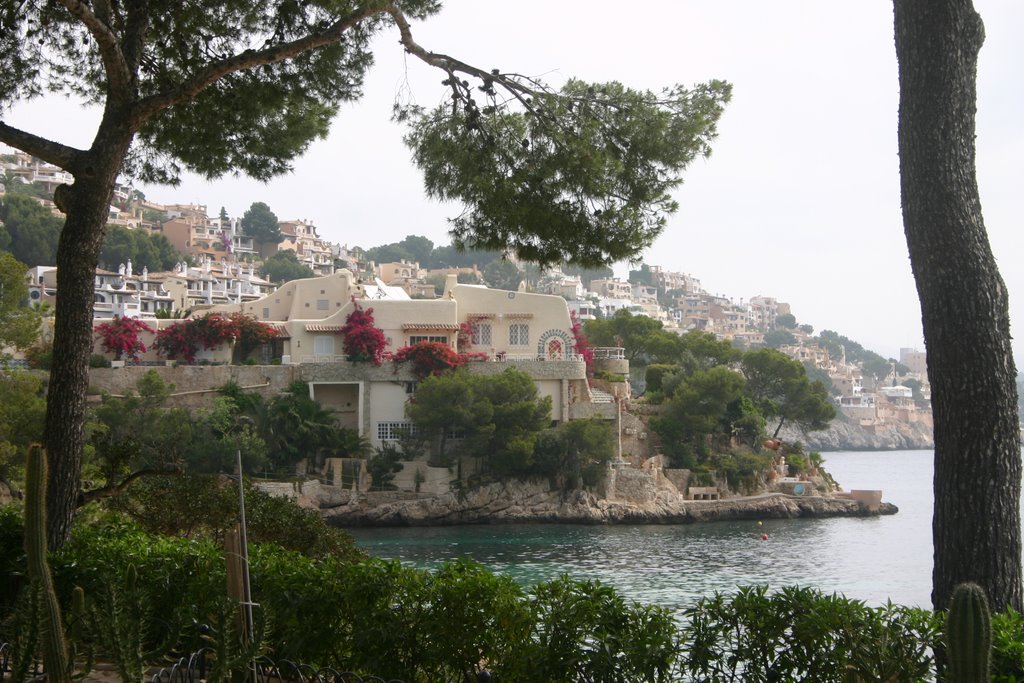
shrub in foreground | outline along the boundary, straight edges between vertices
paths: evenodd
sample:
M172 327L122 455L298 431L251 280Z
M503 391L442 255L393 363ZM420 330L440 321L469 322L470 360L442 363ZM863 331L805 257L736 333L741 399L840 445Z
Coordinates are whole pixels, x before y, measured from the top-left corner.
M1024 680L1024 616L1012 609L992 616L992 660L991 665L992 683L1017 683Z
M238 514L238 498L237 481L225 476L189 474L182 476L148 478L136 483L124 494L111 501L110 505L134 519L144 529L153 534L194 538L210 538L222 544L225 532L235 526ZM366 556L355 545L350 535L340 529L329 526L315 510L301 508L290 499L271 495L246 483L245 489L248 536L253 543L270 543L315 558L333 557L345 561L356 561Z
M272 544L254 544L251 549L251 578L260 638L274 660L287 659L412 682L470 681L485 668L496 680L559 683L594 681L808 681L840 683L852 675L864 681L923 681L936 675L931 653L941 637L941 614L892 605L872 609L861 602L807 588L789 587L771 593L764 585L704 598L677 616L662 608L630 602L608 585L562 577L527 590L465 558L429 572L381 560L346 561L333 554L313 557ZM153 536L125 517L108 513L75 528L71 541L52 560L58 588L65 606L75 585L84 587L88 604L87 639L99 654L124 659L140 652L186 653L204 645L214 647L226 663L230 652L238 653L236 614L226 597L223 549L208 540ZM1020 681L1024 660L1024 618L1010 612L993 618L993 682ZM18 557L22 533L15 514L0 510L0 558ZM111 624L133 624L133 649L114 650ZM4 586L23 569L13 560L0 565ZM18 621L6 618L0 640L11 639L10 627Z
M684 612L679 669L688 681L746 681L752 683L773 681L808 680L825 683L846 681L850 670L866 681L925 681L935 674L931 650L940 642L941 619L927 610L890 605L880 608L868 608L863 602L800 587L787 587L770 594L766 586L743 587L731 596L719 594L702 599Z

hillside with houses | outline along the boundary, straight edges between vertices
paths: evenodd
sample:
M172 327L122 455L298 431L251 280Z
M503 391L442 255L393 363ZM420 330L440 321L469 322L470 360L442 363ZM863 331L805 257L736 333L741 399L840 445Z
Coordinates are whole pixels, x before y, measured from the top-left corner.
M640 321L658 333L681 338L698 333L740 351L773 348L802 366L808 377L821 382L838 416L828 429L806 431L789 427L776 435L813 449L930 447L931 418L923 352L903 348L899 359L886 359L831 331L814 332L812 325L798 324L790 305L762 293L738 300L706 291L694 275L643 263L626 281L606 270L582 270L567 266L542 269L500 255L436 247L425 237L370 248L333 244L320 236L320 228L306 220L277 220L264 205L256 205L244 217L211 216L207 206L156 203L125 187L115 192L108 227L123 243L125 231L144 246L147 238L160 246L157 249L108 251L108 261L95 271L94 316L98 328L117 320L141 320L139 347L146 350L129 356L127 366L112 372L94 371L94 391L130 392L146 368L158 369L174 383L183 397L210 394L245 371L247 383L270 396L295 381L305 382L310 397L332 412L338 423L367 439L376 449L398 441L410 428L406 407L419 378L408 369L352 368L340 334L355 311L372 311L387 354L431 342L471 356L474 373L497 374L512 366L532 379L539 397L550 402L550 418L555 423L597 418L615 427L615 460L640 468L661 452L648 417L658 401L646 391L650 368L662 359L628 332L613 333L585 361L581 333ZM169 339L184 319L242 316L266 327L266 336L247 346L237 342L201 344L193 352L175 356ZM53 183L63 182L59 171L21 153L0 158L5 171L3 203L29 202L55 219L48 196ZM452 478L449 465L401 466L394 480L400 489L445 492L480 464L467 461ZM59 298L58 273L50 263L30 263L25 275L29 302L45 317ZM127 363L97 332L95 352L118 367ZM4 227L16 238L19 220L27 220L9 209ZM33 350L14 352L9 363L30 365ZM261 366L268 370L253 374L238 364ZM290 270L283 273L270 266L287 261ZM208 370L191 372L194 363Z

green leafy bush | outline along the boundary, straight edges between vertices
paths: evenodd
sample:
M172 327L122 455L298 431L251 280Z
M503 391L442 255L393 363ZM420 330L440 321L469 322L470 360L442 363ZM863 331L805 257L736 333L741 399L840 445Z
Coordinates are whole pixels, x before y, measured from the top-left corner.
M563 577L526 591L507 577L496 576L468 558L429 572L381 560L347 561L333 552L311 557L272 543L250 545L252 587L261 646L277 660L287 659L408 681L471 681L486 668L497 680L560 683L600 681L816 681L928 681L936 674L931 652L941 638L941 614L889 604L881 608L807 588L791 587L772 592L765 586L742 588L736 594L708 596L687 609L678 623L666 609L629 602L608 585ZM118 662L127 672L140 669L136 652L184 653L206 645L224 653L224 661L245 662L236 645L236 610L225 596L226 580L222 547L203 538L175 538L151 534L120 514L96 514L74 528L71 541L51 559L59 593L66 606L74 586L83 586L88 604L87 635L99 650L121 649ZM993 682L1021 681L1024 668L1024 618L1012 611L993 617ZM17 505L0 509L0 590L7 607L25 563L20 554L23 532ZM4 616L0 639L15 642L22 622ZM133 625L130 635L111 627Z
M522 651L530 623L530 614L519 587L509 578L495 576L471 560L461 560L447 565L433 574L404 567L394 562L371 562L352 565L346 571L344 596L348 611L347 645L350 666L358 671L375 672L382 677L411 681L460 681L475 675L484 661L493 667Z
M593 372L594 379L607 381L610 382L623 382L627 381L625 376L621 373L615 373L602 370Z
M30 368L41 370L50 370L52 365L52 358L53 354L52 345L48 344L42 344L31 347L25 354Z
M24 523L21 505L12 504L0 507L0 620L11 610L20 591L25 582L26 559L23 546L24 532Z
M535 587L529 597L533 620L530 638L498 674L503 679L558 683L564 681L648 681L665 680L676 658L676 626L670 613L663 608L627 602L612 588L595 581L578 581L565 576Z
M715 455L711 457L709 464L718 474L720 479L724 478L730 489L747 494L752 494L761 490L761 478L770 467L772 462L772 454L764 453L756 453L748 450L736 449L729 452Z
M659 390L652 390L648 389L644 394L643 397L649 405L661 405L665 399L664 393Z
M106 515L86 525L76 525L70 540L51 560L59 593L66 605L75 586L84 588L87 599L94 603L130 582L128 574L130 566L137 576L130 599L133 606L145 605L151 617L143 645L145 649L154 649L160 644L173 642L184 651L200 646L199 634L194 625L205 622L208 608L225 592L226 580L222 550L209 541L165 537L150 535L126 518L116 515Z
M991 673L993 683L1016 683L1024 680L1024 616L1012 609L992 616L992 650Z
M371 477L372 485L375 490L395 489L391 483L395 476L402 468L401 462L403 455L400 449L392 443L386 443L376 449L374 455L367 461L367 470Z
M127 514L150 533L196 539L209 538L220 545L226 531L234 527L238 519L238 493L236 480L216 475L187 475L179 477L150 478L137 483L128 491L110 502L111 506ZM270 495L247 484L245 489L248 536L252 543L274 543L287 550L296 551L313 558L333 557L341 561L355 561L366 556L355 547L352 537L342 530L329 526L316 511L302 508L289 499Z
M205 644L201 625L224 629L221 617L227 584L223 547L206 539L185 539L150 534L121 515L107 515L85 526L76 526L70 542L52 559L59 592L67 600L74 585L82 586L92 605L105 606L111 615L116 604L129 613L145 608L148 624L141 646L146 649L166 646L165 654L194 651ZM250 543L250 571L254 601L259 604L259 617L267 622L266 639L275 646L275 657L325 663L340 652L336 642L351 614L343 602L347 562L332 556L317 560L274 544Z
M111 367L111 361L101 354L91 354L89 360L89 368L107 368Z
M751 682L806 680L824 683L847 681L848 668L866 681L919 681L935 675L931 651L938 644L941 622L932 612L890 605L880 609L871 609L862 602L808 588L787 587L770 594L767 586L743 587L733 596L718 594L703 599L685 611L681 643L680 673L689 680L708 681L741 680Z
M680 366L673 364L652 364L647 367L645 376L646 392L663 392L663 379L668 375L679 372L681 370Z

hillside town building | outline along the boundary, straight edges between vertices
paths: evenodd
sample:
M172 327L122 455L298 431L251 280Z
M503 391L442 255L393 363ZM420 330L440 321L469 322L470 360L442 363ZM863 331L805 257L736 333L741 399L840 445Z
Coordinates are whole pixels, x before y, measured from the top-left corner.
M280 251L294 251L299 262L311 269L315 275L329 275L334 272L334 261L332 247L330 243L320 238L317 228L310 222L303 220L291 220L278 223L284 238L280 243L274 244L269 243L262 245L261 256L266 258Z
M340 424L368 437L375 446L395 439L408 425L404 405L414 389L415 378L387 364L381 367L347 362L340 332L349 314L357 307L372 311L375 326L385 334L389 353L422 341L440 342L457 349L460 332L469 334L470 349L479 360L470 364L472 372L495 373L514 366L531 376L541 396L551 397L553 422L597 415L612 418L610 400L589 388L584 360L576 353L572 323L565 300L557 296L496 290L482 286L458 284L455 274L448 276L443 296L430 300L412 300L400 287L363 282L345 269L328 276L291 281L269 294L250 301L212 306L203 310L227 314L241 312L273 326L279 336L257 353L260 363L303 366L312 397L334 412ZM198 362L229 363L233 352L227 345L199 352ZM140 358L143 363L162 364L162 360L152 349L152 338L146 338L150 350ZM178 323L174 320L152 320L154 330ZM605 353L607 361L621 360L620 355ZM628 364L617 369L628 372Z
M205 204L156 204L129 187L119 186L114 193L108 219L111 224L164 236L184 257L167 272L150 272L129 262L97 268L94 280L94 316L98 321L116 316L144 318L155 326L170 324L156 319L206 312L242 310L280 330L278 340L261 351L258 360L292 365L343 366L338 330L355 304L372 308L392 351L419 340L441 341L455 347L461 326L472 327L472 345L494 363L547 363L545 373L561 362L573 365L570 315L581 321L611 317L623 311L661 321L665 329L680 334L699 329L742 348L764 346L767 335L780 330L779 317L791 313L789 304L762 294L738 301L706 291L696 277L654 265L644 267L644 282L628 282L612 276L588 280L555 267L544 271L533 269L527 279L537 292L510 292L457 283L456 275L482 282L480 266L429 269L413 261L373 264L361 248L332 244L320 237L319 229L306 219L279 221L283 241L259 243L242 231L239 219L221 214L212 219ZM847 362L844 351L835 359L805 331L789 328L795 343L780 346L782 352L829 377L837 405L845 415L864 426L894 420L917 420L929 415L930 390L924 352L903 348L888 377L865 373L858 363ZM62 170L18 152L0 159L4 183L31 185L47 191L70 179ZM257 274L258 262L288 249L318 277L287 283L279 288ZM55 304L58 296L56 268L28 263L29 302ZM546 384L542 390L554 398L559 416L569 411L568 388L583 397L575 368L563 378L570 384ZM205 362L227 362L230 349L203 353ZM358 402L366 414L383 414L361 396ZM353 390L319 388L322 395ZM44 196L34 200L55 210ZM143 362L162 362L152 353ZM377 395L386 397L390 389L378 388Z

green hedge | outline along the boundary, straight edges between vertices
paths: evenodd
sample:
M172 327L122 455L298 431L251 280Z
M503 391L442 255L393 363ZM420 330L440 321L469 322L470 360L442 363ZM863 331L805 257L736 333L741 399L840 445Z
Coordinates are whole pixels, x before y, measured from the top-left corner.
M676 616L664 608L633 603L605 584L562 577L527 590L465 558L431 573L381 559L351 561L335 556L315 558L271 544L254 544L251 550L251 578L261 639L269 656L414 682L462 682L486 667L497 681L571 682L576 681L762 681L811 680L824 683L845 681L851 670L865 680L921 681L935 676L931 650L939 641L942 619L929 611L890 605L881 608L807 588L787 587L773 592L763 586L742 588L733 594L708 596ZM137 650L179 654L207 645L226 654L237 631L234 611L227 599L223 551L212 542L151 535L122 516L105 515L75 529L71 541L51 559L60 593L66 604L75 585L86 589L93 647L112 652L104 622L140 623ZM1024 665L1024 620L1013 612L994 618L994 682L1020 680ZM0 510L0 581L9 607L19 572L20 527L16 510Z

